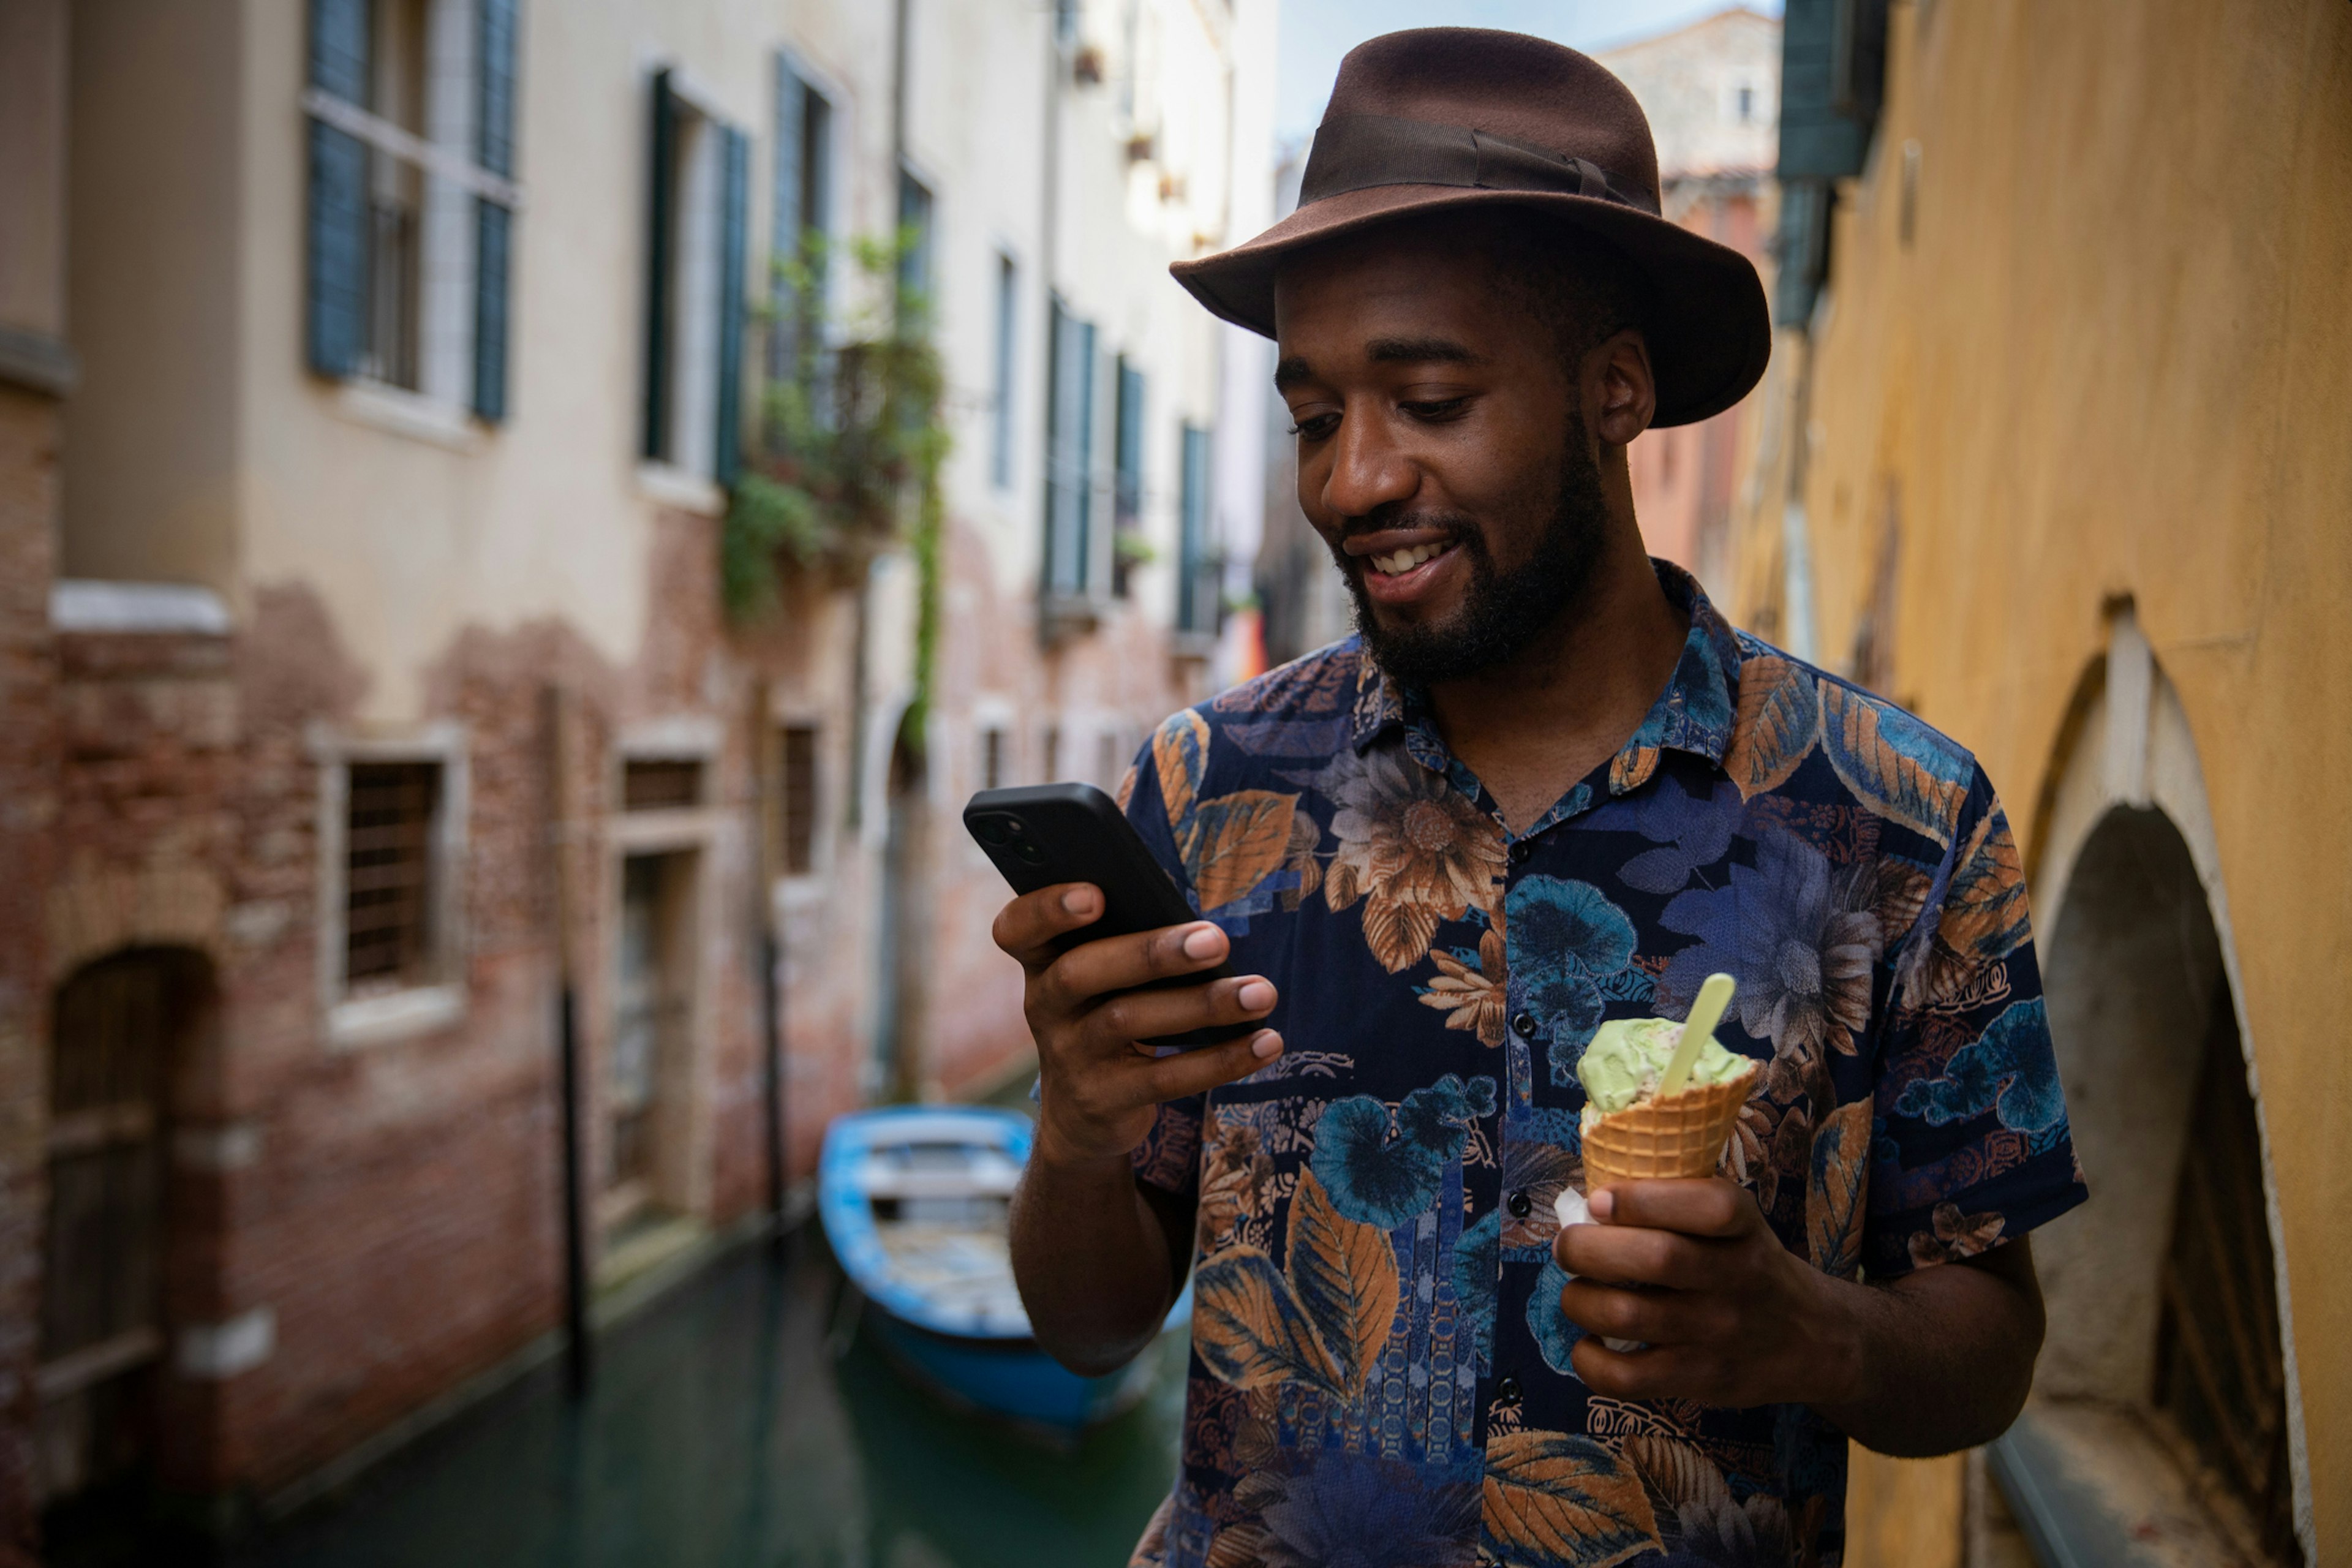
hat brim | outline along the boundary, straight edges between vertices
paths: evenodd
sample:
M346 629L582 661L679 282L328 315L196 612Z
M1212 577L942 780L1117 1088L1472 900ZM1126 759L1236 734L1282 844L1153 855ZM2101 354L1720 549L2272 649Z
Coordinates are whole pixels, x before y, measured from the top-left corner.
M1215 255L1171 265L1171 273L1213 314L1270 338L1276 336L1274 280L1281 258L1308 245L1361 234L1385 223L1444 208L1508 205L1542 209L1592 234L1620 250L1649 281L1653 306L1643 323L1658 395L1653 427L1694 424L1736 405L1761 379L1772 347L1769 310L1759 273L1744 255L1657 216L1617 203L1567 194L1425 184L1370 186L1334 195L1300 208L1250 241Z

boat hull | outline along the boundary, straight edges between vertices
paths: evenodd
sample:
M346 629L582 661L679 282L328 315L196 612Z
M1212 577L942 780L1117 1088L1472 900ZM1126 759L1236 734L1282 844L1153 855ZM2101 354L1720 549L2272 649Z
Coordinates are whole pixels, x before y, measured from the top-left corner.
M1162 1360L1155 1346L1113 1375L1085 1378L1064 1368L1038 1347L1005 1273L998 1282L1003 1300L982 1310L958 1304L893 1255L877 1225L873 1198L917 1192L934 1196L954 1191L954 1178L925 1177L919 1189L889 1164L889 1151L911 1145L971 1151L976 1173L995 1160L993 1179L1003 1190L1027 1158L1033 1131L1027 1118L1015 1111L977 1107L938 1106L886 1109L841 1116L829 1128L820 1164L819 1214L829 1246L863 1302L862 1316L872 1339L909 1378L950 1402L1064 1442L1135 1405L1150 1389ZM1166 1321L1169 1331L1189 1326L1192 1295L1188 1287ZM1001 1225L992 1246L1003 1258Z
M1063 1367L1030 1341L977 1340L938 1334L875 1309L866 1318L870 1333L904 1373L946 1402L1018 1425L1060 1443L1073 1441L1089 1428L1132 1408L1150 1390L1157 1366L1157 1352L1149 1350L1119 1373L1099 1377L1084 1377Z

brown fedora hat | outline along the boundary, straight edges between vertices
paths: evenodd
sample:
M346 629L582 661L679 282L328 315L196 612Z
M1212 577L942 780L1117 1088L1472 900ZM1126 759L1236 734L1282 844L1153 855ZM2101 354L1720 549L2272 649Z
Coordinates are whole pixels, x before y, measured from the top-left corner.
M1252 240L1219 254L1171 266L1173 276L1213 314L1269 337L1276 336L1274 279L1279 259L1302 246L1359 233L1387 221L1443 207L1492 205L1541 208L1612 245L1647 279L1652 300L1644 329L1657 386L1656 426L1695 423L1734 405L1760 379L1771 349L1768 305L1755 268L1744 256L1661 217L1655 153L1647 121L1630 90L1602 66L1579 52L1532 37L1497 30L1435 27L1391 33L1361 44L1345 58L1308 159L1297 211Z

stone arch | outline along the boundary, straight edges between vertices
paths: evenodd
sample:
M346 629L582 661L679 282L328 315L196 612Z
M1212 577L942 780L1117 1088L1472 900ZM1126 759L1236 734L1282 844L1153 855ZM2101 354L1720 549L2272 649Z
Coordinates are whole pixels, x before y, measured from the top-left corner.
M218 968L224 961L223 929L226 900L219 880L209 869L184 861L157 861L132 867L99 865L79 858L51 887L46 906L51 984L58 984L82 966L120 950L141 947L186 948L202 954Z
M2209 1027L2217 1006L2233 1017L2259 1131L2262 1181L2284 1361L2287 1435L2297 1531L2310 1550L2312 1494L2272 1150L2210 809L2197 747L2179 692L2158 667L2127 603L2112 614L2108 653L2086 671L2062 731L2037 817L2031 879L2041 921L2045 988L2076 1147L2095 1201L2085 1223L2062 1226L2036 1249L2050 1305L2050 1334L2035 1381L2037 1394L2132 1404L2147 1398L2156 1357L2158 1288Z

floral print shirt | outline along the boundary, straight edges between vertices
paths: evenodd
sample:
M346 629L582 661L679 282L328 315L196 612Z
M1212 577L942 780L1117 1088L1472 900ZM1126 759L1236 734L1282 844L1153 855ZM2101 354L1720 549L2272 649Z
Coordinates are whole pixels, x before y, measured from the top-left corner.
M2053 1064L2015 838L1971 755L1904 711L1728 627L1685 573L1656 568L1691 628L1671 683L1627 745L1517 836L1412 696L1392 687L1351 638L1168 720L1121 791L1128 814L1201 913L1232 935L1235 969L1274 980L1286 1054L1247 1079L1162 1109L1134 1161L1140 1179L1198 1200L1195 1303L1181 1476L1135 1558L1171 1568L1432 1568L1438 1564L1835 1563L1842 1558L1846 1438L1802 1405L1733 1409L1599 1397L1575 1378L1551 1253L1556 1196L1580 1183L1578 1058L1604 1018L1685 1015L1703 977L1729 971L1739 990L1717 1038L1764 1064L1722 1170L1751 1192L1785 1246L1831 1275L1882 1279L1998 1246L2084 1199Z

